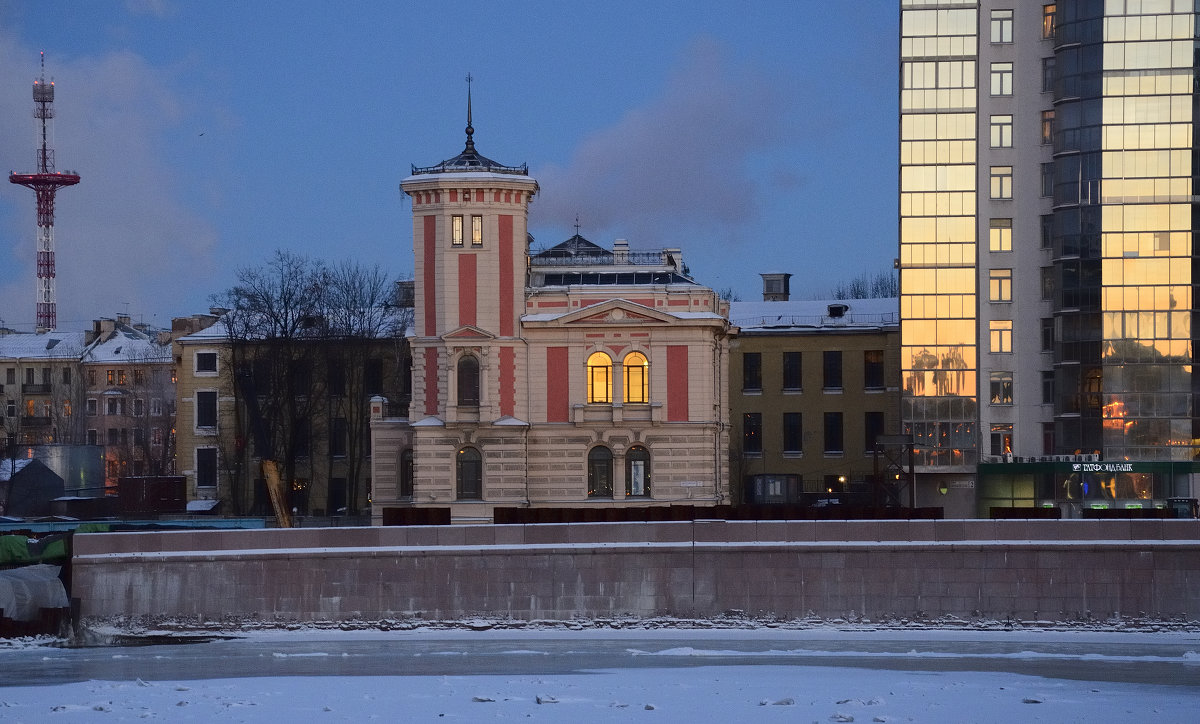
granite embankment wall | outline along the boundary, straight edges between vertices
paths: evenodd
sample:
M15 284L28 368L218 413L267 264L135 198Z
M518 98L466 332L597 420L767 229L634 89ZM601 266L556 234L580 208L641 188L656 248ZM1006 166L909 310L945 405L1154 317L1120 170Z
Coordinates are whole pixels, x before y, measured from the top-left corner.
M311 620L410 618L438 619L483 616L529 619L671 615L691 618L738 610L750 615L801 616L946 616L1060 620L1142 615L1200 621L1200 520L933 520L929 521L721 521L202 531L88 534L75 536L72 595L81 598L84 617L137 616Z

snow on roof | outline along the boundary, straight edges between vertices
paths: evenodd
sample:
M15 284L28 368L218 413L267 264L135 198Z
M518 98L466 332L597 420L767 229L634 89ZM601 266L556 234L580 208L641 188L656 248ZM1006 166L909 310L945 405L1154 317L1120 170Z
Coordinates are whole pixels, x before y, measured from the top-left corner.
M869 299L777 301L731 302L729 320L743 331L793 329L873 329L899 326L899 299L894 297ZM841 306L845 309L840 316L831 316L831 306Z
M0 358L19 359L78 359L86 347L87 341L86 332L66 332L53 331L42 333L17 333L0 335Z
M111 333L94 341L81 360L86 363L169 363L172 357L170 344L164 345L158 343L156 331L151 335L123 324L118 323Z
M193 500L187 502L186 509L189 512L205 512L213 510L220 502L219 500Z

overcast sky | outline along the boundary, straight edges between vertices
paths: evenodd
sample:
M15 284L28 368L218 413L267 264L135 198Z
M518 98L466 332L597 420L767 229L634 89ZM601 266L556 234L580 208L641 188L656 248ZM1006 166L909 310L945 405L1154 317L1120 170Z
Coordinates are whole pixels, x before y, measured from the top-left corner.
M504 164L527 164L542 188L531 208L530 229L540 247L569 238L577 216L584 236L604 246L626 237L634 248L680 247L697 281L755 300L761 294L760 271L791 271L794 295L808 298L858 274L890 270L896 238L896 45L898 11L892 2L579 2L239 2L164 0L61 2L0 0L0 169L36 171L31 89L42 49L56 88L55 142L58 170L76 170L83 181L59 192L56 217L59 329L82 329L94 318L125 312L156 325L207 308L210 295L230 287L236 268L260 264L278 247L324 258L378 262L399 278L412 275L411 207L397 189L412 164L431 165L463 150L467 72L473 75L475 141L481 153ZM33 329L35 210L33 191L5 183L0 191L0 321L19 330Z

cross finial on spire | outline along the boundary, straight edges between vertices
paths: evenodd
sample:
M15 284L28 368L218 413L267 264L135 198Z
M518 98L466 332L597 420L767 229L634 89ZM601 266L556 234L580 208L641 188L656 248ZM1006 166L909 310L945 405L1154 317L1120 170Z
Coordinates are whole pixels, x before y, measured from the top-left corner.
M465 151L473 151L474 147L473 140L472 109L471 94L471 85L473 81L473 76L468 72L465 79L468 84L468 101L466 133L467 137Z

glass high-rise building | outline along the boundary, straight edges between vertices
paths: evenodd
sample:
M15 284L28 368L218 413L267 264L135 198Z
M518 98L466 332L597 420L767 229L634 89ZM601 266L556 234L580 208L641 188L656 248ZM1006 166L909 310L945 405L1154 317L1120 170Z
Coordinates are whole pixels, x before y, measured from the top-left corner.
M1194 279L1200 270L1195 179L1200 170L1194 139L1199 94L1197 0L939 0L901 0L899 236L902 332L903 422L914 443L918 504L945 506L947 515L987 515L990 506L1055 506L1072 516L1089 507L1163 506L1171 496L1191 497L1200 445L1199 376L1194 375Z

